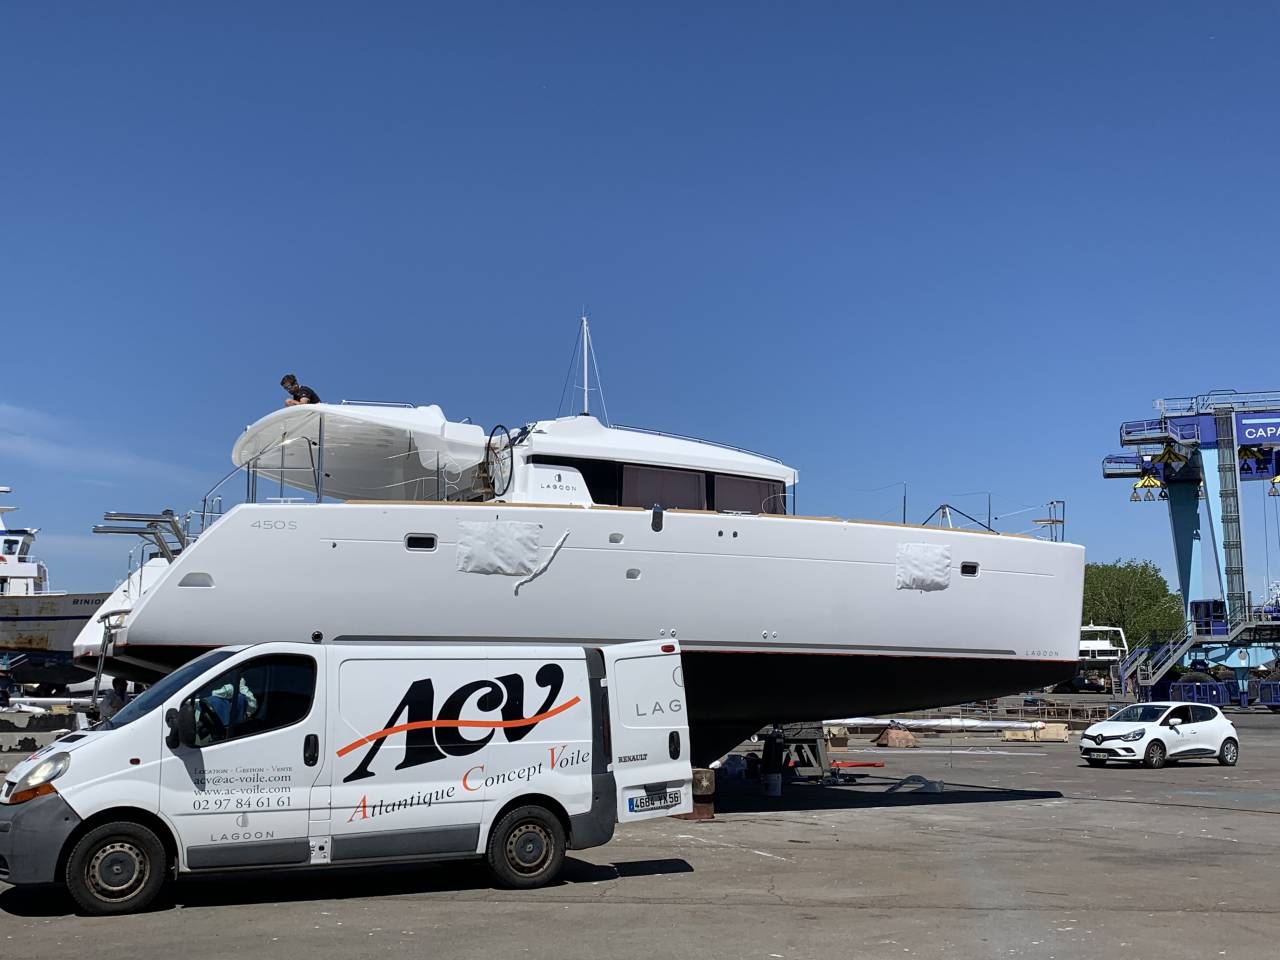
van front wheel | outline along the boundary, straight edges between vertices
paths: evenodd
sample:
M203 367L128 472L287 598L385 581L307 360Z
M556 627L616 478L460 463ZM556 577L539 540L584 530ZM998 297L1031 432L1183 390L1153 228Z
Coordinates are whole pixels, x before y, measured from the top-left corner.
M507 813L491 831L487 853L488 864L497 881L503 886L513 888L534 888L551 882L560 872L565 854L565 831L558 818L544 807L531 805L518 808Z
M166 855L163 845L154 832L141 824L122 821L104 824L86 833L76 844L67 860L65 881L72 898L87 913L98 915L130 913L144 909L153 901L164 881L166 873Z

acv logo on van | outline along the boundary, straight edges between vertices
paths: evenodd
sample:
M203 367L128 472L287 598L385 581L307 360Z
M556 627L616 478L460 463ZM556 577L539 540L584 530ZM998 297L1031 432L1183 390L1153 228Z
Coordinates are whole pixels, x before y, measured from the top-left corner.
M563 686L564 672L559 664L549 663L540 667L535 675L536 685L547 692L540 707L530 716L524 716L525 681L520 674L503 675L491 680L477 680L461 685L445 699L437 715L435 708L435 691L432 679L426 678L414 681L394 709L383 728L344 746L336 752L340 758L367 745L369 749L354 770L342 779L348 782L375 776L370 767L386 739L402 733L406 736L404 758L395 766L397 770L433 762L449 756L460 757L474 753L486 746L498 730L502 730L507 742L518 742L527 736L537 724L566 711L582 701L578 695L552 707ZM500 712L501 719L461 720L460 716L467 703L478 695L475 705L483 712ZM463 738L461 730L465 728L488 729L488 733L477 739ZM406 722L398 722L407 711Z

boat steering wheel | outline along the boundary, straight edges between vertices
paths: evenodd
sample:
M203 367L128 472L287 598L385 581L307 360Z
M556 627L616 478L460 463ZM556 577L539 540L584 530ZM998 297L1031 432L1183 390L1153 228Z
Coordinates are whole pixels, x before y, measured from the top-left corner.
M510 434L506 427L500 424L493 427L486 442L485 461L495 498L502 496L507 492L511 484L513 475L513 446Z

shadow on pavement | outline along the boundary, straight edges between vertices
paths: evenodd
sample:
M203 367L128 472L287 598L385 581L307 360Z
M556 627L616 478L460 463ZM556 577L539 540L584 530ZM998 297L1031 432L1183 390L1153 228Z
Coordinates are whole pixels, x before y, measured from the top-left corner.
M908 787L899 792L888 793L888 788L897 782L897 778L861 775L843 785L827 785L815 782L793 781L785 784L780 798L764 797L762 785L745 781L732 781L717 785L715 808L717 812L732 813L878 808L975 803L995 803L1055 799L1064 797L1060 791L976 787L972 785L946 785L941 793L918 790Z
M169 910L179 906L185 909L308 901L323 901L495 889L487 870L478 861L455 861L446 863L287 871L274 871L264 868L261 872L185 878L166 887L149 912ZM567 857L560 879L551 886L607 881L626 877L649 876L693 872L692 865L680 858L629 861L602 865ZM0 894L0 911L17 916L37 918L69 915L77 912L72 901L61 887L11 888Z

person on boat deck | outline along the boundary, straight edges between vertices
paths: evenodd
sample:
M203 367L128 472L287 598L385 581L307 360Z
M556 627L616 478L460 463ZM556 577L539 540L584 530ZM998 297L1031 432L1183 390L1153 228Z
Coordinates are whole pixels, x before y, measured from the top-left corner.
M316 392L308 386L300 385L294 374L286 374L281 381L281 386L290 394L290 398L285 401L285 406L290 406L308 404L316 404L321 402L320 398Z

